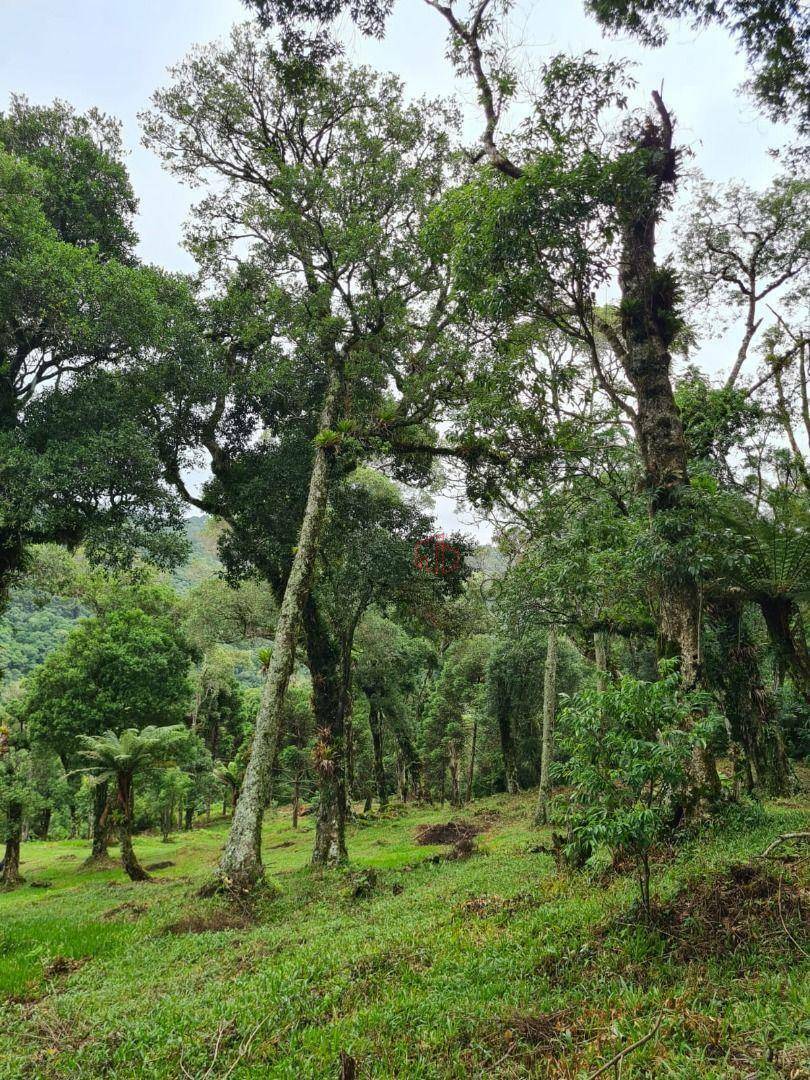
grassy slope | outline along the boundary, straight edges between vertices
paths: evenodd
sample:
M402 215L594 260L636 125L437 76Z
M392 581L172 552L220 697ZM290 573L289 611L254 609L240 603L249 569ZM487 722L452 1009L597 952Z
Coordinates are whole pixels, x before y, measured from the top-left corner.
M218 914L217 902L194 899L194 887L215 860L224 825L183 835L170 845L142 837L135 846L144 861L171 859L177 864L152 884L130 885L117 870L91 873L80 869L87 845L67 842L26 846L24 871L30 881L50 881L51 888L0 895L0 1077L338 1077L341 1051L355 1058L360 1077L585 1076L663 1019L656 1037L626 1057L623 1078L799 1077L810 1028L810 963L775 924L771 933L730 955L678 963L667 955L665 938L640 928L599 931L633 902L633 882L624 877L596 886L582 875L558 875L549 856L528 851L544 837L529 826L531 799L498 797L478 804L464 817L499 813L479 842L480 854L464 862L429 862L435 850L414 844L415 825L447 819L447 812L420 810L350 831L352 871L317 878L306 867L313 823L306 818L298 834L279 816L266 830L267 865L282 887L251 927L179 935L166 928L191 911L205 919ZM702 874L750 857L781 831L808 826L807 807L795 802L773 805L765 825L713 835L684 848L655 877L665 899L699 866ZM351 895L369 866L379 872L370 896ZM71 972L57 957L83 961Z

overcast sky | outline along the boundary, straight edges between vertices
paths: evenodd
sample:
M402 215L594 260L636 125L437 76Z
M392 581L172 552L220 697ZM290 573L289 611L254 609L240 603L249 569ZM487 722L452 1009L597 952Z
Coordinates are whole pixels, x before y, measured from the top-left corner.
M191 46L222 37L247 14L239 0L0 0L0 109L13 91L43 105L58 96L82 110L94 105L122 120L129 168L140 203L138 226L142 259L173 269L190 270L194 265L181 247L182 225L191 201L189 192L162 170L155 156L141 147L137 113L147 106L152 91L167 81L167 68L182 57ZM744 66L724 32L713 29L696 34L686 26L674 26L667 47L646 51L630 40L605 40L578 0L538 0L517 4L517 28L527 55L539 60L553 52L593 49L604 55L622 56L637 61L638 102L647 100L651 89L663 87L665 100L677 117L680 142L693 149L695 163L713 180L743 179L755 186L766 183L775 169L766 149L782 142L783 133L759 116L739 88L745 76ZM385 42L366 42L345 26L348 56L400 74L413 94L448 95L459 91L444 55L445 34L440 18L420 0L398 0ZM453 527L456 520L445 499L439 505L445 528ZM715 345L708 348L707 361L710 368L721 361L722 348ZM472 109L473 94L462 95Z

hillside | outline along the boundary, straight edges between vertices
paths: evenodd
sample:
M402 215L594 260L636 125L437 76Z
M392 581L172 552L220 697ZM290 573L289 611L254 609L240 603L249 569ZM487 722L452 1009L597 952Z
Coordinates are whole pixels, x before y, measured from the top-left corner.
M170 845L142 836L135 843L145 862L171 862L151 884L132 885L117 868L93 873L81 869L87 844L74 842L25 844L23 869L30 885L0 899L0 1077L221 1077L591 1077L616 1054L653 1031L653 1035L622 1059L623 1078L806 1077L810 986L806 916L810 899L808 861L786 865L755 858L777 834L809 827L807 799L773 803L757 824L738 822L657 856L654 876L658 891L658 927L650 929L629 918L635 884L629 876L606 876L597 890L585 875L557 872L553 858L539 850L551 837L529 825L533 795L484 799L460 815L479 830L472 855L456 859L450 846L418 844L419 827L448 821L448 809L394 809L386 819L357 820L350 829L351 870L316 876L306 867L313 833L310 816L295 833L281 811L266 826L264 851L279 892L254 910L230 909L195 897L225 835L224 822L177 836Z
M47 656L67 635L77 620L87 613L74 599L55 597L47 604L24 588L13 591L11 602L0 620L0 671L4 688L12 686L45 660ZM215 554L214 545L204 532L206 519L201 516L187 518L186 531L191 548L189 559L171 575L171 582L178 591L184 592L200 582L215 575L220 566Z

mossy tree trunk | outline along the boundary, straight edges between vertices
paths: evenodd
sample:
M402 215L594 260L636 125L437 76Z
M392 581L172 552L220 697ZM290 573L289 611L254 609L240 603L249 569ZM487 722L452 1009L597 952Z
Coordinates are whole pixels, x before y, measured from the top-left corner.
M672 122L659 95L654 94L659 120L648 120L628 153L644 174L645 190L631 184L627 200L620 206L622 246L619 269L621 296L620 313L623 345L622 366L634 389L637 404L635 430L649 495L650 514L661 539L673 552L672 560L663 566L658 584L659 628L664 641L679 657L682 686L689 691L703 684L700 641L700 596L697 582L689 570L675 564L674 549L688 542L694 527L683 499L689 488L687 453L682 422L672 388L670 347L678 329L675 275L656 264L656 225L668 193L674 187L678 154L672 143ZM689 790L684 795L692 811L719 795L719 781L712 753L702 748L695 748Z
M371 702L369 712L369 723L372 741L375 784L380 810L388 805L388 794L384 763L382 718L381 713L376 703Z
M251 751L227 840L217 871L218 880L231 890L252 890L263 878L261 855L261 831L269 784L280 738L284 701L294 666L296 645L304 608L309 594L321 537L329 491L330 451L325 444L317 444L315 451L305 510L293 561L280 609L271 658L256 720ZM322 411L320 425L322 430L331 430L337 417L340 380L337 371L333 371Z
M556 682L558 649L557 628L552 624L548 630L547 650L544 673L544 686L541 761L540 781L535 819L538 825L546 824L548 820L548 802L551 788L550 771L554 749L554 725L556 710Z
M150 880L149 874L142 867L135 854L132 841L133 807L133 777L131 773L125 772L119 774L117 784L117 802L116 811L118 819L118 827L122 866L129 877L133 881L143 881Z
M20 854L22 834L23 814L23 803L17 800L13 800L8 803L6 814L6 826L5 847L2 876L0 880L0 885L7 889L16 888L23 880L20 875Z
M515 743L509 698L507 694L497 705L497 720L501 750L504 766L506 791L510 794L517 794L519 789Z
M748 789L757 788L765 794L775 796L788 794L793 788L794 780L777 716L775 699L765 686L760 667L760 651L747 624L742 597L733 596L714 603L712 609L721 648L721 657L714 680L723 694L724 707L731 738L741 747L744 755L745 781Z
M319 791L319 802L316 820L315 838L311 862L314 867L333 868L346 861L345 828L347 805L345 747L345 732L343 723L341 658L340 649L324 619L315 596L310 596L304 606L303 619L309 665L313 681L313 703L317 728L315 760Z
M810 659L801 612L794 600L789 597L762 596L757 599L782 672L787 672L791 677L799 693L810 704Z
M466 792L466 800L468 803L472 801L473 789L473 784L475 775L478 733L478 721L477 714L474 712L471 734L470 761L469 759Z

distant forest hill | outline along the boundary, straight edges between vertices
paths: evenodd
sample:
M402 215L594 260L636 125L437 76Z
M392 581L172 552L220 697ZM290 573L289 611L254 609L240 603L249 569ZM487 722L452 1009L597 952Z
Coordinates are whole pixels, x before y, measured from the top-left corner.
M77 621L87 613L80 603L72 598L57 597L45 604L30 590L20 588L14 592L10 605L0 622L0 672L2 676L0 695L6 694L33 669L44 661L48 655L68 634ZM186 592L200 582L215 575L221 567L216 555L216 542L210 533L206 534L207 519L202 514L187 519L186 530L192 550L190 558L171 575L171 582L179 592Z
M88 613L77 600L67 597L58 597L43 605L39 595L22 587L15 591L8 609L0 621L0 698L7 696L26 675L45 660L49 653L67 636L77 620ZM192 549L189 559L170 575L171 583L181 594L220 573L221 565L216 553L216 535L205 515L187 518L186 531ZM494 547L484 546L477 549L469 561L471 568L482 575L485 583L500 578L506 569L506 560ZM248 685L256 685L256 672L239 672L238 677Z

